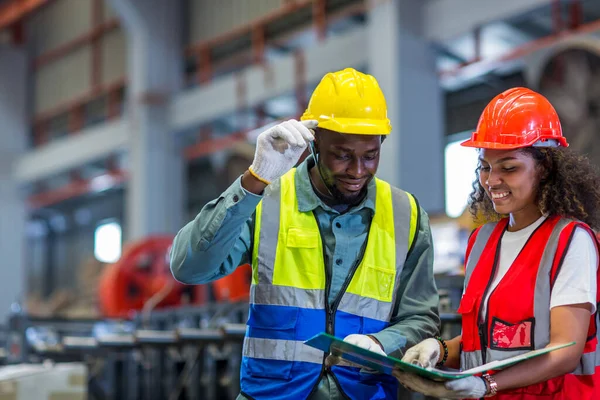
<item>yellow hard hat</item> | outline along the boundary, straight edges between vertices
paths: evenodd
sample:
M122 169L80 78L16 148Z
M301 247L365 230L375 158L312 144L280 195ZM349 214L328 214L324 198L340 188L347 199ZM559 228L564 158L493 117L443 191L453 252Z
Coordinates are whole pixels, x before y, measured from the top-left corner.
M300 120L318 120L318 127L346 134L387 135L392 129L390 121L387 117L387 108L386 101L377 81L373 76L362 73L352 68L345 69L325 75L314 91L312 95L306 110Z

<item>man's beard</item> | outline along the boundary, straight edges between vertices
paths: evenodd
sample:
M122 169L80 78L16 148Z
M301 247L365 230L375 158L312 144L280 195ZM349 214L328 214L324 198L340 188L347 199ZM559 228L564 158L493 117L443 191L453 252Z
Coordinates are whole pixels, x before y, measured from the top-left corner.
M361 190L351 195L344 194L339 190L335 184L335 180L332 182L324 181L334 198L337 204L343 204L351 206L355 206L363 200L367 193L368 185L372 178L371 176L365 183Z
M354 206L361 202L367 194L367 188L370 182L373 178L373 174L368 178L360 191L352 195L347 195L341 192L335 184L336 180L332 175L324 174L320 159L316 163L317 172L322 182L325 186L328 192L326 196L323 192L321 195L329 198L335 202L335 204L343 205Z

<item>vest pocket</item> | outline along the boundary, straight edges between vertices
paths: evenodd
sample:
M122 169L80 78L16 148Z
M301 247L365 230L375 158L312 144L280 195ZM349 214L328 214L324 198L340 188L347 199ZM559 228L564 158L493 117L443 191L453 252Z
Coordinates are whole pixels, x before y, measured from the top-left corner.
M251 328L255 328L259 330L265 330L274 331L272 330L282 331L295 330L297 323L299 310L295 307L283 306L278 306L251 304L247 325Z
M479 340L478 330L477 311L475 305L476 301L475 297L465 293L462 298L456 313L462 314L462 342L465 351L474 351L477 347Z
M391 270L380 267L369 265L365 265L365 267L362 278L363 279L362 292L362 296L371 298L385 302L391 302L392 300L394 285L395 270Z
M491 333L490 348L497 350L534 350L534 339L535 317L514 323L507 322L493 316L492 320Z
M318 231L308 230L290 227L288 230L287 235L286 246L292 248L317 248L320 240L320 236Z
M287 231L282 243L278 244L274 270L273 275L273 285L289 286L304 289L325 289L325 273L323 265L323 255L320 235L318 230L290 227Z
M275 306L251 305L247 324L248 326L247 335L244 345L244 365L251 376L287 380L291 379L291 373L293 362L296 357L296 327L298 320L298 309L293 307Z

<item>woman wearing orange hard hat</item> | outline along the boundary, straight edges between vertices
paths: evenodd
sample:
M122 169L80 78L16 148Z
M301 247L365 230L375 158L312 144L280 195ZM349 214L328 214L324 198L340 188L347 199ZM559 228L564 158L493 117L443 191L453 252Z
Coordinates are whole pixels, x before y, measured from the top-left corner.
M466 252L465 290L458 311L462 316L462 335L450 340L427 339L408 350L402 360L428 366L442 365L465 370L539 349L574 342L574 344L519 363L500 371L488 371L481 376L472 376L443 383L428 380L399 371L394 374L408 388L433 396L453 399L491 397L502 399L600 399L600 384L597 364L600 360L597 332L598 245L593 229L600 228L600 177L586 159L569 151L556 111L543 95L525 88L513 88L497 96L486 107L471 138L461 145L479 149L478 177L470 198L470 211L475 215L484 215L489 222L472 232Z

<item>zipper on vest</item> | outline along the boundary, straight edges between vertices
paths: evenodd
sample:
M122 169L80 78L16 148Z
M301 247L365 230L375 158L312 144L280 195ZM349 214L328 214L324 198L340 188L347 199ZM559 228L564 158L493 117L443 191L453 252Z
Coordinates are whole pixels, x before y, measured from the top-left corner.
M346 278L332 306L331 315L333 318L333 314L336 312L340 302L354 275L364 255L364 246L360 253L358 258L350 270L350 272Z
M478 326L478 330L480 338L481 350L482 360L482 364L486 364L487 346L487 338L485 333L486 329L486 325L485 322L483 323L479 323Z
M329 297L331 282L331 275L327 266L329 261L327 256L328 255L324 254L325 270L326 278L325 293L325 297L324 301L325 303L326 325L326 333L333 335L333 313L329 304ZM327 374L330 368L325 366L325 361L328 355L327 353L324 353L322 363L322 367L317 380L310 393L309 394L308 399L316 392L321 381Z
M334 313L329 304L326 309L326 315L327 313L326 320L326 332L329 334L334 335Z
M338 294L331 307L329 307L329 301L330 281L328 282L327 291L327 299L326 303L328 312L327 323L327 328L331 330L331 334L334 334L335 323L335 319L334 317L340 302L344 295L349 285L352 280L354 275L364 256L368 239L367 237L362 247L356 260L350 270L348 275L345 280Z
M326 323L326 332L329 334L334 335L335 331L335 314L343 296L364 256L366 245L368 238L363 245L356 260L351 268L332 305L330 305L329 300L331 285L331 275L330 277L326 270L326 291L325 295Z
M488 341L487 328L489 320L489 301L494 289L486 301L487 292L489 291L497 271L500 251L502 234L498 243L490 277L483 293L477 317L478 331L480 340L482 360L482 364L486 364L487 354L487 349ZM484 300L486 305L486 315L483 322L480 322L482 309L483 308Z
M326 276L325 297L326 330L326 333L334 335L333 312L329 303L329 298L331 282L331 275L327 267L328 259L327 255L324 255L325 269ZM322 362L322 366L321 371L315 385L309 394L308 399L316 392L321 381L327 374L331 369L325 365L325 361L328 355L327 353L324 353Z
M364 254L366 247L366 240L357 259L352 267L331 307L329 305L329 300L330 283L327 288L327 299L326 303L327 317L327 328L333 336L335 329L335 314L343 296L364 256ZM350 399L350 397L346 394L333 373L332 376L343 399Z
M343 296L363 258L366 247L366 240L358 257L351 269L338 294L332 305L330 305L329 300L331 285L331 277L329 272L326 267L325 307L326 315L326 333L334 335L335 331L335 313ZM325 361L328 354L324 354L321 372L316 384L310 392L309 397L315 392L317 391L319 383L330 370L330 368L325 366ZM343 399L349 399L350 397L346 394L333 374L331 374ZM324 260L328 260L326 256Z
M329 335L334 335L334 311L331 306L329 302L329 298L331 289L332 271L326 266L326 277L325 300L326 322L326 333L331 334ZM329 262L329 258L326 256L324 257L326 264L330 263Z

